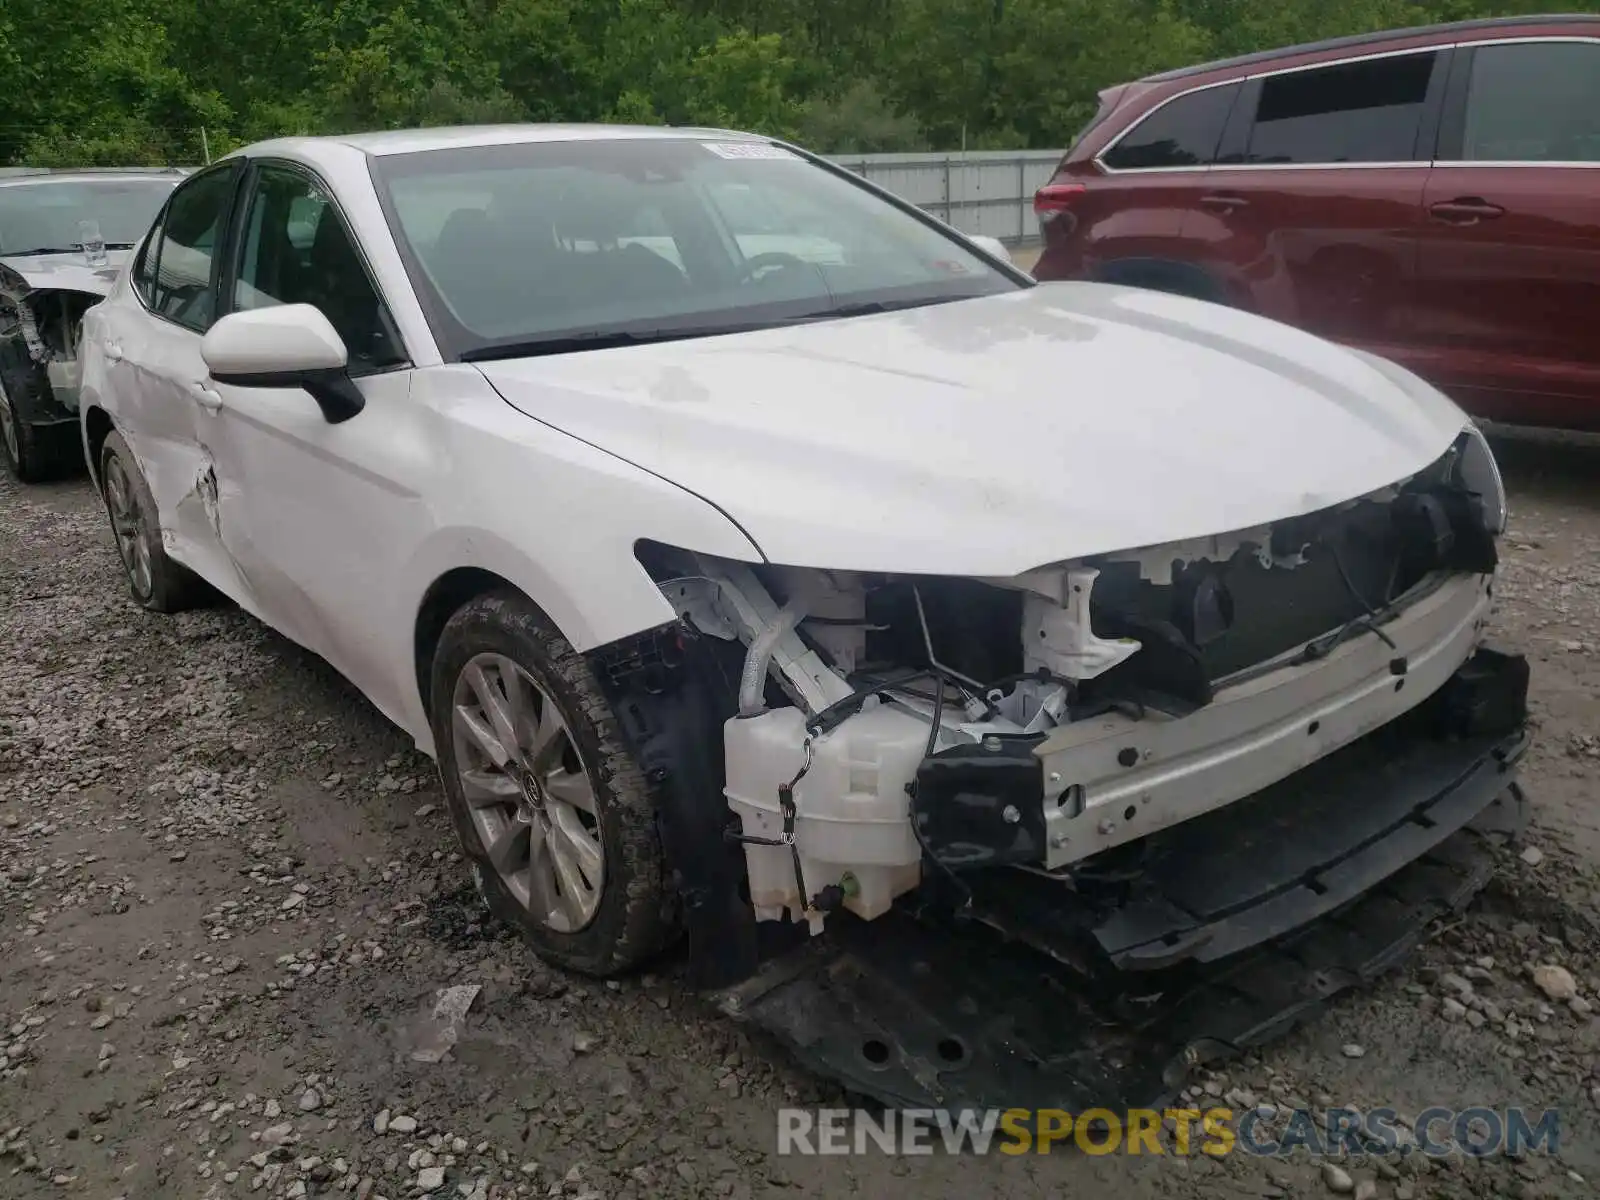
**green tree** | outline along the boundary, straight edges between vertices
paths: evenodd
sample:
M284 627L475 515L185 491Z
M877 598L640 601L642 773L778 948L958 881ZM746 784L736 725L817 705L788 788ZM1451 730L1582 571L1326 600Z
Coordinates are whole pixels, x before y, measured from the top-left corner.
M0 162L69 163L198 162L202 127L213 152L274 135L481 121L626 121L733 126L792 136L825 151L1062 146L1091 117L1100 90L1162 68L1329 36L1421 23L1541 10L1545 0L1097 0L111 0L84 9L45 0L6 0L0 12Z
M925 135L916 117L895 110L869 78L853 82L837 95L817 95L803 105L797 119L799 141L823 153L877 153L922 151L930 148Z

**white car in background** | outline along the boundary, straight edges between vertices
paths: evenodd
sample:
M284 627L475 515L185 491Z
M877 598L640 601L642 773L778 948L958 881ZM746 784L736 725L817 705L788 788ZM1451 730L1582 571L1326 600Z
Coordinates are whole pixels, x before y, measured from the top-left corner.
M1028 1060L1056 1103L1103 1103L1122 1083L1051 1070L1072 1055L1044 1043L1111 1026L1063 1018L1039 1033L997 1019L1049 976L1094 995L1165 994L1242 971L1381 893L1386 915L1359 920L1370 957L1483 883L1469 847L1522 819L1511 772L1524 744L1526 664L1480 645L1505 510L1488 445L1454 404L1398 367L1243 312L1154 292L1093 284L1038 285L994 252L797 148L726 130L506 126L274 141L241 150L183 183L85 334L82 431L137 603L168 612L216 591L329 661L439 763L455 826L487 903L554 963L600 975L637 965L687 927L693 973L729 1009L779 1032L814 1064L888 1100L998 1095L1008 1064ZM1140 1029L1185 1069L1250 1037L1192 1025L1213 1009L1150 999ZM1360 964L1319 974L1319 996L1362 978ZM1453 883L1420 862L1463 864Z
M58 169L0 168L0 456L13 476L24 482L40 481L68 466L81 466L77 434L78 342L83 313L107 293L130 251L184 173L178 168Z

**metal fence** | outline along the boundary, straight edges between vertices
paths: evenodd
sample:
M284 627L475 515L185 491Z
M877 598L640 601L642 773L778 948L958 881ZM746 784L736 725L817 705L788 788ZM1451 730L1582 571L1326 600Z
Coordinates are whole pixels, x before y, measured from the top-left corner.
M1061 150L1031 150L832 156L834 162L932 213L968 234L993 236L1010 245L1037 239L1038 233L1032 206L1033 193L1050 178L1065 152Z

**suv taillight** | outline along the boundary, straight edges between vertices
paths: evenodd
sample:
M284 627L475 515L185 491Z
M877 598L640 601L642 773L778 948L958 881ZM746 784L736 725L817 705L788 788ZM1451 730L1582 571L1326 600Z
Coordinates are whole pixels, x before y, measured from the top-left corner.
M1033 206L1037 217L1043 221L1069 210L1078 198L1086 192L1085 185L1078 183L1050 183L1039 188L1034 197Z

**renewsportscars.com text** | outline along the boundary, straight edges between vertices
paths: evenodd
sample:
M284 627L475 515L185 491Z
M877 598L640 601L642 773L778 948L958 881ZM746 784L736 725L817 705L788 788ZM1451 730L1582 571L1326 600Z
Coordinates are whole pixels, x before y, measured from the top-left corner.
M1321 1157L1361 1154L1386 1156L1467 1154L1474 1157L1560 1153L1560 1113L1554 1109L1430 1108L1406 1117L1391 1108L1274 1111L1214 1109L1090 1109L1076 1114L1060 1109L953 1110L937 1109L780 1109L777 1115L777 1152L782 1155L994 1153L1017 1155L1071 1148L1087 1154L1225 1155L1283 1156L1299 1152Z

